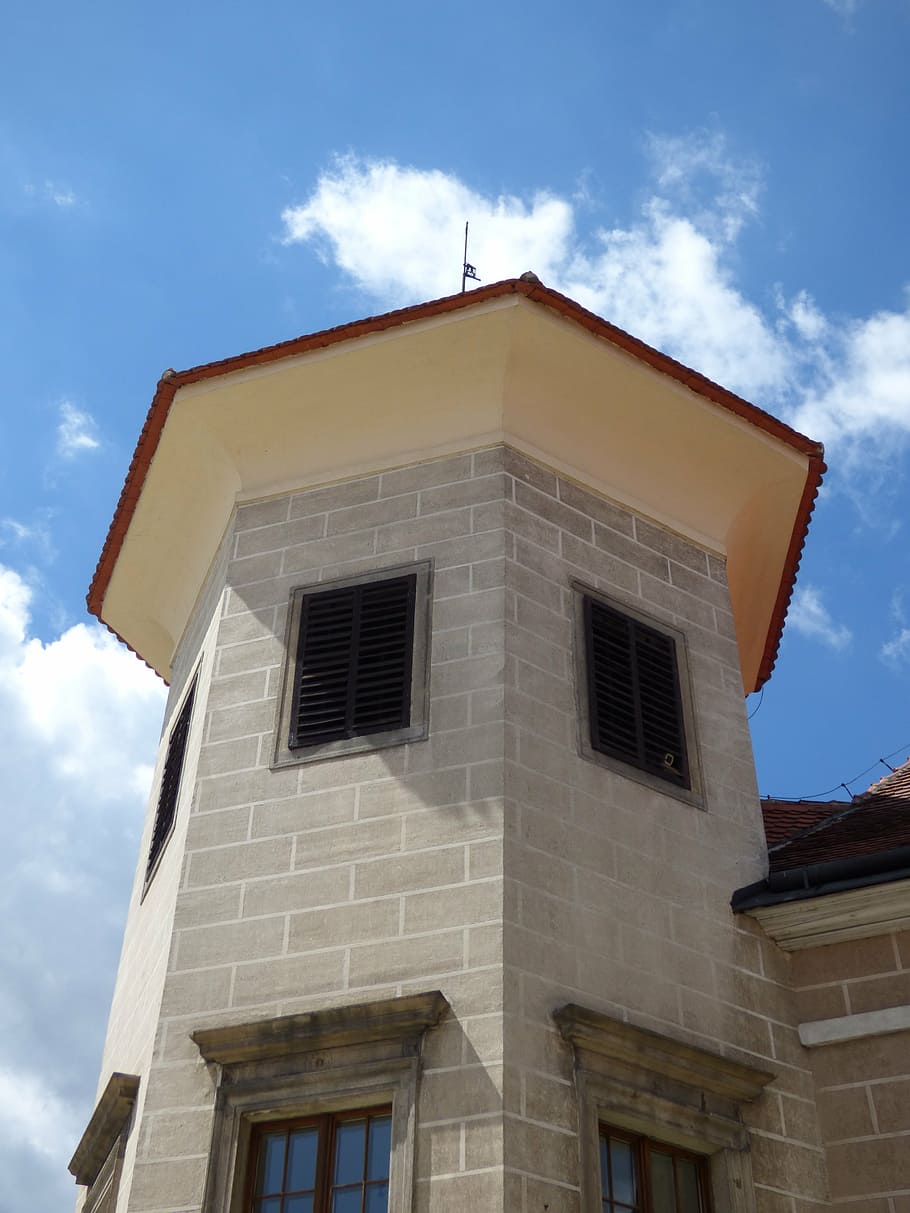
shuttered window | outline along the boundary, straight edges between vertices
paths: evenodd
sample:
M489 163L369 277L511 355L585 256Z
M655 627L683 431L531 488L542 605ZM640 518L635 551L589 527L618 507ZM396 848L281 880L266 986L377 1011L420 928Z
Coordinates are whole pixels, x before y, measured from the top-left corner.
M171 832L175 817L196 687L195 677L170 734L159 794L146 872L146 880L148 880Z
M684 788L691 788L687 753L675 638L592 597L584 597L584 616L591 748Z
M364 737L407 728L410 722L417 576L413 574L361 584L344 586L303 594L301 601L288 745L291 750L357 737Z

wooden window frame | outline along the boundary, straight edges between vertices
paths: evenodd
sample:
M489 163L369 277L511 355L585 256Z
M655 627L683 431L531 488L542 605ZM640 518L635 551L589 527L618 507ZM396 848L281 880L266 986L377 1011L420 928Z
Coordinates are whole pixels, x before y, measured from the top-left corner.
M655 790L701 809L705 808L695 721L695 714L685 633L661 620L642 612L636 605L604 594L583 583L573 581L575 613L575 633L576 701L579 754L584 758ZM659 772L627 754L622 756L597 742L592 725L592 715L594 670L591 655L589 621L591 608L589 604L598 604L628 621L632 630L646 630L672 641L675 664L676 684L674 691L685 752L685 776L679 779L675 774Z
M425 739L428 733L430 647L429 643L432 596L432 562L428 560L374 571L357 576L301 585L293 590L290 597L285 642L285 659L282 684L277 707L272 769L365 752ZM407 640L410 658L407 723L369 733L359 733L332 740L295 744L293 724L296 715L302 618L308 602L314 595L337 590L353 590L401 578L414 578L413 607Z
M281 1193L257 1194L255 1190L262 1141L266 1136L280 1132L289 1134L300 1128L317 1127L319 1132L313 1202L313 1213L330 1213L334 1188L332 1181L338 1126L348 1122L392 1117L393 1107L391 1103L294 1118L259 1122L253 1127L250 1135L248 1172L245 1185L244 1213L254 1213L257 1200L283 1198L289 1195L283 1186ZM389 1174L385 1179L386 1189L390 1189L390 1179L392 1158L390 1149ZM362 1195L360 1208L363 1213L364 1199Z
M669 1155L673 1159L677 1210L681 1210L676 1164L676 1160L685 1160L694 1164L699 1185L700 1213L712 1213L710 1162L706 1156L670 1143L620 1129L606 1122L600 1122L598 1128L599 1141L612 1140L622 1141L629 1145L633 1154L638 1195L635 1205L615 1201L612 1192L606 1193L601 1167L601 1194L602 1206L606 1213L613 1213L617 1209L627 1209L631 1213L655 1213L651 1183L650 1154L657 1153Z

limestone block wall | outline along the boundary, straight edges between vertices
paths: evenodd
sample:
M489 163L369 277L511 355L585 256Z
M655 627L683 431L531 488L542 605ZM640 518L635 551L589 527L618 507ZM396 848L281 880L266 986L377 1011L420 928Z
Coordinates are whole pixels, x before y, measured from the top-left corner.
M158 1016L167 971L191 804L204 731L202 706L206 699L214 662L214 646L220 619L229 544L226 539L215 556L198 604L192 626L182 640L177 653L163 721L162 733L141 841L98 1082L99 1097L114 1071L141 1076L135 1114L136 1124L142 1119L158 1025ZM146 868L169 732L184 700L190 677L197 672L197 704L188 738L178 807L172 836L161 856L153 880L146 886ZM123 1167L122 1195L128 1190L139 1136L134 1132L128 1138ZM118 1207L126 1209L125 1194Z
M154 1057L140 1130L136 1166L118 1207L144 1211L200 1208L212 1123L213 1081L188 1033L199 1028L436 988L443 989L455 1014L427 1037L418 1121L415 1209L501 1204L502 808L504 605L503 477L500 457L483 451L242 507L237 511L210 688L203 704L204 726ZM430 739L403 747L272 771L270 764L289 594L294 586L428 558L434 561Z
M118 1203L119 1213L192 1213L201 1207L213 1122L214 1080L189 1035L198 1029L439 988L451 1004L451 1016L426 1037L417 1121L414 1211L513 1208L577 1213L579 1206L577 1112L570 1051L554 1029L552 1011L570 1000L775 1072L778 1079L747 1115L761 1213L806 1213L825 1199L824 1154L816 1124L809 1062L798 1042L787 960L756 926L729 913L730 893L763 874L763 837L724 569L713 557L505 448L496 447L241 506L230 528L211 632L202 640L208 600L201 604L178 660L179 678L189 677L201 645L205 675L199 683L190 788L162 866L143 904L132 907L129 933L157 932L162 977L144 1006L151 1063L142 1060L142 1103ZM433 561L429 740L367 753L271 770L289 597L295 587L429 559ZM686 632L702 786L700 808L579 756L572 581L581 582ZM115 1005L105 1065L130 1070L119 1022ZM165 863L174 892L167 914L151 909Z
M594 496L536 464L509 452L512 493L507 503L505 856L506 1122L507 1208L565 1213L578 1209L577 1115L571 1053L553 1030L551 1011L570 1000L775 1073L778 1081L745 1113L752 1128L752 1163L761 1211L807 1209L825 1199L824 1158L816 1125L811 1074L797 1036L786 957L749 923L735 919L729 909L730 891L763 875L764 843L730 607L722 563L677 536ZM686 633L698 750L704 798L701 809L579 756L572 582L575 579Z
M910 1030L822 1046L809 1050L816 1084L819 1115L827 1156L832 1200L849 1213L907 1213L910 1208ZM910 1005L910 931L902 931L794 952L793 973L801 1021L810 1022Z

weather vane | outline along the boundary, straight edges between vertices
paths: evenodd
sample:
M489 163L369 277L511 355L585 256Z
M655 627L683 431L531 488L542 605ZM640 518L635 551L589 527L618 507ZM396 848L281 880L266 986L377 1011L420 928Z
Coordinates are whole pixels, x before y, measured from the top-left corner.
M466 289L466 281L469 279L480 282L481 280L476 271L476 267L467 261L468 239L468 234L469 224L466 220L465 229L464 254L461 292L464 293Z

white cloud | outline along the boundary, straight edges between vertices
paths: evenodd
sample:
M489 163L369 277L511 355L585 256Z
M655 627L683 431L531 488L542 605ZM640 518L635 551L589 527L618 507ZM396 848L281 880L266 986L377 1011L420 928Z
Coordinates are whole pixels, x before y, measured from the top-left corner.
M903 312L882 311L866 319L851 321L838 326L828 325L818 335L826 338L816 358L814 382L806 388L803 399L792 414L794 424L831 445L862 451L872 447L883 453L897 440L905 441L910 432L910 303L910 298Z
M808 342L816 342L825 337L829 330L828 322L811 297L805 290L798 293L796 297L788 304L780 297L779 305L794 326L800 337Z
M648 141L648 149L653 163L657 187L682 201L699 227L711 231L724 243L734 240L745 224L759 214L759 198L762 191L762 178L758 163L744 159L735 159L730 156L725 138L719 133L698 132L682 136L651 136Z
M90 1112L126 903L129 894L164 699L162 683L101 626L81 623L46 641L32 635L30 612L36 593L18 572L0 563L0 783L3 790L4 843L0 857L0 1157L8 1191L29 1192L29 1208L43 1211L71 1203L76 1193L65 1167Z
M365 292L397 302L451 294L460 287L464 223L471 220L470 258L487 282L534 269L545 280L553 280L557 268L569 255L573 228L572 205L541 192L526 202L508 195L491 200L475 192L454 177L437 170L424 171L390 162L364 161L345 156L320 176L315 191L305 203L283 211L286 243L313 241L324 257L333 259Z
M745 392L781 388L788 366L776 332L736 288L723 256L747 215L755 211L758 186L754 169L739 170L725 162L721 140L652 140L650 145L664 193L683 193L691 202L698 193L696 176L718 184L709 204L698 203L699 221L678 212L664 195L652 196L635 225L601 229L585 240L579 232L573 202L542 191L525 200L513 196L485 197L448 173L343 157L320 176L308 200L283 212L285 243L311 242L325 259L334 261L363 291L393 305L454 292L459 287L464 221L471 220L470 258L486 283L533 269L542 280L669 352L696 362L703 372Z
M818 640L837 651L848 646L853 638L849 628L843 625L836 624L823 602L821 593L813 587L808 586L796 588L787 616L787 623L803 635Z
M910 659L910 627L901 627L893 639L883 644L880 653L881 657L888 663L894 665L902 665Z
M93 417L86 411L79 409L69 401L63 400L59 407L59 421L56 432L57 436L56 449L58 456L65 459L71 459L85 452L98 449L101 445L97 436L97 427Z
M26 196L37 201L42 200L50 203L60 209L69 209L77 205L80 200L72 189L59 183L46 179L41 187L32 182L28 182L21 187Z
M61 208L66 209L75 205L78 200L75 194L71 189L61 186L50 181L46 181L44 188L45 196L55 205Z
M47 522L50 511L39 511L39 518L35 521L27 523L11 517L0 518L0 548L6 547L31 550L45 562L53 561L57 554Z
M899 588L893 593L891 601L891 615L896 627L896 632L892 639L882 644L880 651L880 657L887 664L895 668L903 667L910 659L910 631L904 606L904 594Z
M584 202L542 190L527 197L482 195L451 174L349 156L338 159L320 175L308 199L283 211L284 242L308 244L382 306L393 306L454 292L459 286L464 221L471 220L470 258L486 283L531 269L546 283L728 387L745 394L838 451L838 466L859 478L898 455L910 436L910 307L854 319L827 316L805 289L788 298L779 292L762 307L747 298L736 282L737 241L745 225L758 217L762 183L759 167L735 160L721 136L700 134L681 138L649 138L654 185L634 222L585 230L589 209Z
M0 1068L0 1133L7 1142L23 1145L29 1150L53 1163L66 1165L66 1144L77 1138L79 1127L74 1115L74 1109L65 1102L36 1075L22 1069Z

